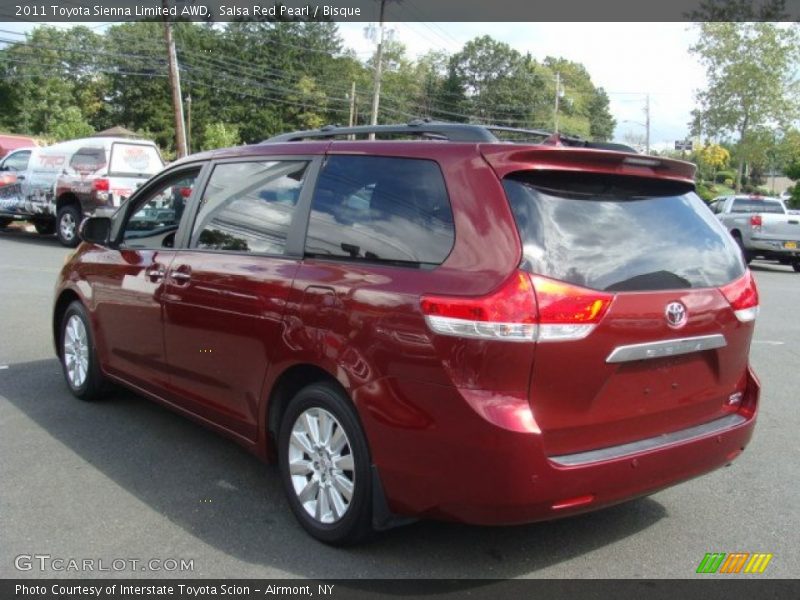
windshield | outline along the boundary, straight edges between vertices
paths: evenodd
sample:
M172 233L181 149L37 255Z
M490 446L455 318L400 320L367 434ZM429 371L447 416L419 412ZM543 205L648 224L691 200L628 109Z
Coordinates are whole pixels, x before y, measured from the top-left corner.
M542 275L593 289L615 291L654 290L721 286L743 275L744 266L737 248L729 234L694 192L673 184L660 184L632 178L571 175L567 178L559 176L515 174L504 180L504 185L523 243L523 268Z

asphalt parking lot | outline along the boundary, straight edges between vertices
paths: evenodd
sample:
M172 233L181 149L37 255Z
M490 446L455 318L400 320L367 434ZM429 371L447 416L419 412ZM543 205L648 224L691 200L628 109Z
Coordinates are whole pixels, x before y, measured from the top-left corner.
M542 524L492 529L426 521L385 533L366 546L334 550L310 539L295 522L283 497L276 468L266 466L234 444L150 402L123 391L100 403L77 402L68 392L53 352L50 323L53 284L68 251L54 240L18 229L0 231L0 493L0 577L75 577L93 573L15 569L15 556L45 554L54 558L101 559L108 565L115 559L193 560L193 570L180 572L122 570L119 577L183 577L444 578L525 577L579 578L612 577L690 578L706 552L766 552L775 554L764 575L727 577L796 577L800 571L800 504L798 497L800 474L800 318L800 274L771 263L753 263L762 305L751 356L763 384L760 420L750 447L732 466L649 497L589 515Z

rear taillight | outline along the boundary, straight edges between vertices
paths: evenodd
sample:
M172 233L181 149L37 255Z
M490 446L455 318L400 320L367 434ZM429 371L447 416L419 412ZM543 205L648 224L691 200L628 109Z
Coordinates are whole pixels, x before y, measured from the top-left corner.
M720 290L733 309L735 314L739 321L746 322L752 321L757 317L759 309L759 301L758 292L755 281L749 268L743 277L729 284L720 288Z
M531 282L528 274L518 271L497 290L486 296L476 297L423 296L421 300L421 308L429 327L435 332L446 335L465 337L517 341L534 341L536 334L536 306Z
M613 299L612 295L517 271L496 291L486 296L476 297L423 296L421 302L422 311L429 326L436 333L455 336L512 341L553 341L574 340L586 337L599 322L607 311Z
M537 300L539 317L539 341L575 340L586 337L600 321L607 311L613 299L613 295L538 276L532 276Z
M106 192L110 191L110 183L108 179L102 178L98 178L93 180L92 184L95 191Z
M756 215L751 215L750 220L750 224L751 228L755 231L761 231L763 222L761 215L755 214Z

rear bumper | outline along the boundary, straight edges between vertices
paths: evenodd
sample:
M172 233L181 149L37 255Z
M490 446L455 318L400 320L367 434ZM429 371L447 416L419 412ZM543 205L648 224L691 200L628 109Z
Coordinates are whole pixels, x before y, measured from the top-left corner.
M791 257L800 258L800 241L787 239L775 239L751 238L750 243L747 249L753 254L770 257ZM785 248L785 242L794 242L798 245L793 249L789 249Z
M759 384L752 372L743 411L724 422L683 435L679 434L662 444L626 449L609 457L585 457L574 464L564 464L564 457L546 457L541 437L531 416L525 416L523 406L507 396L484 400L493 405L490 411L475 412L475 399L463 397L464 391L416 382L382 382L392 388L390 398L413 399L415 420L406 420L401 432L378 415L386 416L386 411L373 411L373 398L358 398L374 461L378 467L390 509L398 515L421 516L486 525L516 524L557 518L598 509L650 493L703 474L730 463L745 448L751 438L756 418Z

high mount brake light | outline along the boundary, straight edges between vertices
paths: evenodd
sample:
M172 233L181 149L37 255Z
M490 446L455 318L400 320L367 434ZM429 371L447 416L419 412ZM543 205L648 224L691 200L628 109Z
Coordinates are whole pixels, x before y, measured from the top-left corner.
M749 322L755 320L759 311L759 297L757 287L754 279L749 268L742 277L735 281L720 288L720 290L733 309L738 320L742 322Z
M480 297L422 296L421 307L427 323L434 332L452 336L511 341L557 341L581 339L589 334L606 313L614 296L538 276L533 276L521 271L517 271L493 293Z

